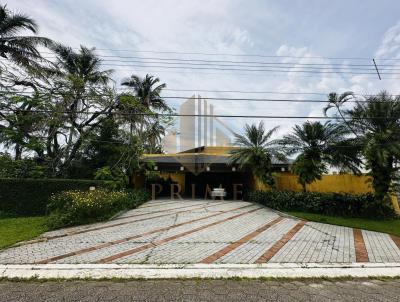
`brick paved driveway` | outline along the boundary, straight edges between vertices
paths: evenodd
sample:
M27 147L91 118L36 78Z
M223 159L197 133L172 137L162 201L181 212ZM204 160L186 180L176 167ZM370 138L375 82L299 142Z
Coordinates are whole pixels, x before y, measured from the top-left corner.
M315 263L383 262L388 263L400 262L400 238L380 233L299 220L282 216L262 206L246 202L190 200L177 201L165 200L158 200L149 202L110 221L45 233L39 240L25 243L0 252L0 264L42 263L168 263Z

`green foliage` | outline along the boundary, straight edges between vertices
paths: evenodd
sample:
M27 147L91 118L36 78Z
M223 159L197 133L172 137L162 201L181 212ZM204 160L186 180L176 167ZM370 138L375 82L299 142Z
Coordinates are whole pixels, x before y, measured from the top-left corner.
M167 86L154 76L147 75L143 78L133 75L128 79L122 81L121 85L126 87L128 92L120 95L111 76L113 71L105 68L101 59L93 48L82 46L78 49L52 42L48 39L35 36L23 35L27 32L36 33L38 28L36 22L26 15L11 11L4 5L0 5L0 54L4 60L0 65L0 87L3 93L0 97L0 107L2 122L0 126L0 146L18 160L32 156L38 165L29 170L33 173L16 173L8 174L20 177L92 178L98 168L110 166L113 174L125 173L131 183L133 174L141 170L140 157L145 152L153 153L161 151L161 141L166 129L172 122L172 118L158 114L173 111L161 96L162 90ZM42 58L36 46L46 46L54 58L49 61Z
M30 216L35 215L41 215L45 214L47 205L49 201L50 196L55 193L67 190L88 190L90 186L103 187L103 181L83 180L59 179L24 179L8 178L10 179L0 178L0 213L6 214Z
M350 99L358 99L357 96L351 93L343 98L337 98L334 93L330 95L330 103L326 109L336 108L340 115L343 119L343 123L351 130L356 137L353 144L353 149L360 151L365 160L365 165L373 179L372 184L376 196L379 200L383 200L389 191L392 190L399 170L398 162L400 158L400 96L391 96L385 90L376 96L366 96L361 102L357 102L353 108L345 110L340 108Z
M240 148L231 150L230 163L233 164L237 164L241 170L245 167L249 167L255 176L263 182L269 185L274 185L274 179L272 173L272 158L284 159L284 157L277 148L275 141L271 141L270 138L277 129L277 127L266 132L263 122L260 122L258 126L254 124L250 125L246 124L245 129L245 134L243 135L235 133L235 144Z
M361 163L357 149L352 147L352 140L348 139L349 131L344 125L327 122L324 125L319 122L306 122L301 125L296 125L293 129L293 133L285 136L278 142L285 148L287 155L299 154L296 159L291 170L298 176L299 183L302 184L304 191L306 189L306 185L311 183L318 179L321 179L322 174L327 172L329 166L337 167L342 170L347 169L355 173L359 173L358 167Z
M65 191L51 196L48 208L49 215L48 224L50 228L57 228L88 223L105 220L111 217L120 211L134 208L148 200L148 195L142 191L133 192L117 191L110 191L101 189L90 191Z
M28 159L13 160L10 155L6 154L0 154L0 178L41 178L45 177L45 168L42 166L37 164L35 160L27 158Z
M113 170L108 166L100 168L95 172L95 179L97 180L101 180L104 182L104 186L112 190L120 190L125 188L128 180L126 175L121 171L115 169Z
M384 218L392 218L396 216L389 200L385 200L385 202L380 202L371 194L365 194L357 195L337 193L304 192L282 191L254 191L249 194L249 200L282 211L295 211L321 214L325 215L349 217Z
M327 167L320 161L304 158L306 157L302 154L296 158L291 168L292 172L296 174L299 182L302 186L304 191L306 191L306 185L311 183L317 180L321 180L322 174L327 172Z
M37 59L42 59L40 53L35 47L43 45L47 45L51 43L50 39L34 36L26 36L21 34L25 31L28 31L32 33L36 33L38 28L36 22L31 18L23 14L12 12L7 9L6 5L0 5L0 53L2 58L6 58L14 63L28 67L32 65Z

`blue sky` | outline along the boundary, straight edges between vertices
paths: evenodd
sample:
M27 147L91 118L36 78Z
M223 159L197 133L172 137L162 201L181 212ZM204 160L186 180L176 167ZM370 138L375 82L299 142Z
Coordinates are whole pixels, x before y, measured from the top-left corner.
M304 0L254 1L224 0L204 1L185 0L143 1L67 0L63 1L19 0L8 2L8 8L24 12L35 18L40 26L40 33L60 42L76 47L83 45L106 49L131 50L122 52L107 50L98 50L100 55L150 56L155 54L134 52L148 50L185 52L222 53L246 55L257 54L286 56L317 57L321 59L273 59L280 62L317 63L330 64L337 61L325 59L329 57L376 57L380 64L379 58L400 58L400 1L346 0ZM190 89L194 92L166 92L166 95L188 96L197 93L196 89L262 91L277 91L285 93L306 92L354 91L358 93L375 93L385 88L394 94L400 92L397 76L387 76L380 82L376 76L331 74L306 76L298 73L254 73L202 71L183 71L152 68L122 67L112 66L115 70L115 77L119 79L134 73L143 75L147 72L158 76L171 88ZM231 102L213 102L219 114L308 115L321 115L322 104L266 103ZM265 120L268 127L281 125L280 134L285 133L299 120ZM254 57L235 57L224 55L205 56L206 59L233 60L252 60ZM199 55L187 55L157 54L157 57L205 59ZM239 130L248 119L225 120L232 128ZM210 93L201 96L244 97L235 93ZM246 97L279 97L272 94L247 94ZM303 99L304 95L286 94L278 96ZM342 64L355 63L351 60L340 60ZM171 105L178 106L179 100L172 100ZM396 68L400 61L390 61ZM264 61L268 58L255 58Z

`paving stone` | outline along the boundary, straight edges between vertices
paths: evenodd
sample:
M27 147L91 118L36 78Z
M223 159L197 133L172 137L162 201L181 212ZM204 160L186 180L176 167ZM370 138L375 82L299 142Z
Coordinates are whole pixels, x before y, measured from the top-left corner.
M110 221L49 232L43 235L49 240L28 243L6 249L0 252L0 264L11 264L36 263L45 260L52 263L94 263L104 260L117 263L198 263L210 256L218 253L218 257L210 259L216 263L254 263L264 254L272 250L269 262L288 263L352 263L357 261L356 255L359 248L354 242L361 239L364 245L370 262L400 262L400 249L388 234L368 231L356 231L358 239L354 237L354 230L350 228L313 222L306 222L286 217L280 217L277 213L259 205L241 201L165 200L158 200L146 203L138 208L127 212ZM264 226L278 219L278 221L265 229Z

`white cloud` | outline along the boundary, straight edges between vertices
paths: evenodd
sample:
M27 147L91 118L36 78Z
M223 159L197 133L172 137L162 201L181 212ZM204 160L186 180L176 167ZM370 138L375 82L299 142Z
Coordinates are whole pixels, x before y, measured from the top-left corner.
M316 63L326 64L326 72L332 72L331 60L324 59L312 45L299 45L295 43L276 43L282 32L274 29L282 24L286 25L284 12L272 7L268 10L264 8L262 17L256 11L244 21L240 7L248 4L228 0L210 1L186 1L180 0L158 1L117 1L93 0L79 1L73 0L60 2L19 0L18 3L10 3L9 8L16 8L33 16L40 25L42 34L64 43L76 47L81 44L101 48L133 50L124 52L104 50L98 52L105 55L152 57L212 59L243 61L270 61L301 64ZM158 68L114 67L117 79L135 73L143 76L146 72L158 75L171 88L190 89L265 91L280 91L288 94L270 94L200 93L203 97L262 98L327 99L322 95L295 95L289 93L300 92L312 92L327 93L331 91L343 92L349 90L365 93L374 93L385 88L396 93L400 92L397 79L386 80L390 76L384 75L385 81L379 81L376 76L349 75L330 73L320 74L291 72L285 73L217 71L213 70L175 70ZM313 103L298 103L213 101L217 114L249 115L314 116L322 115L323 104ZM400 57L400 22L386 31L380 46L376 51L376 57ZM269 42L269 52L274 49L277 56L289 56L282 59L237 57L223 55L217 56L187 55L146 53L133 51L171 51L201 53L227 53L242 54L265 53L265 49L256 47L265 44L265 40ZM279 134L287 133L294 124L302 121L289 119L273 120L265 120L267 127L282 125ZM250 119L225 119L235 131L241 131L245 122L257 122ZM174 92L168 91L168 95L191 96L191 92ZM273 19L275 27L265 26L269 23L261 23L264 19ZM304 65L297 65L297 70L305 70ZM172 104L178 105L181 101L173 101ZM257 24L251 24L253 16ZM316 36L315 41L323 37Z
M376 56L378 59L381 58L400 58L400 22L388 29L384 35L383 40L380 46L376 52Z

